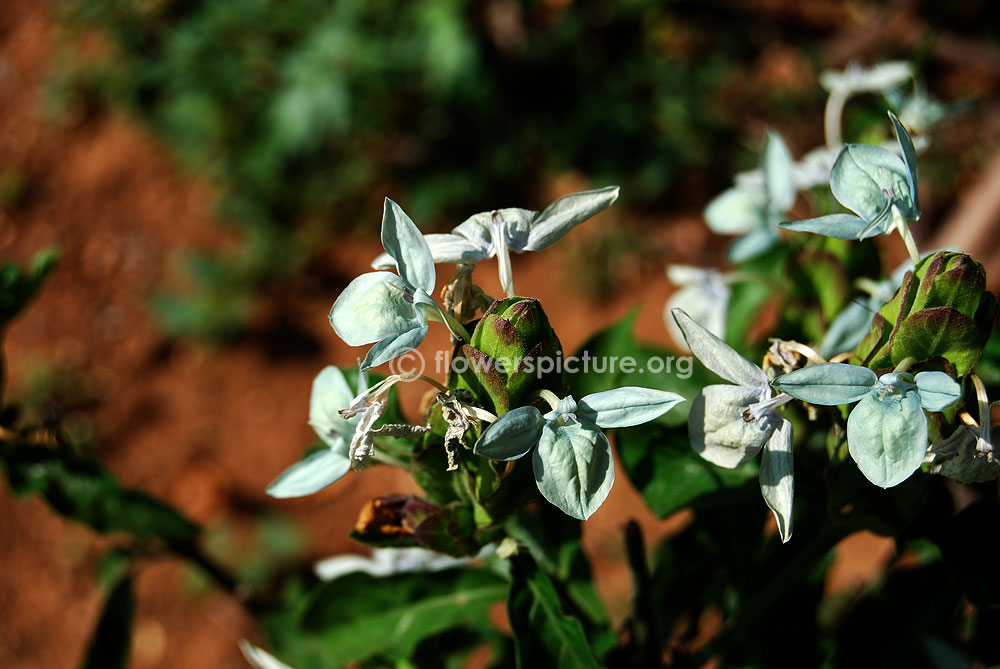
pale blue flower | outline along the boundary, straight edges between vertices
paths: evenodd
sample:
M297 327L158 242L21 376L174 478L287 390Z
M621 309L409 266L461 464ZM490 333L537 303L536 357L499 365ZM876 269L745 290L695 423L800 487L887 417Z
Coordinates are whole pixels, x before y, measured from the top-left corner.
M619 194L619 187L614 186L562 196L541 212L517 208L508 208L475 214L447 234L425 234L426 243L435 263L475 263L494 256L498 258L500 282L509 297L515 296L509 252L540 251L557 242L575 226L607 208L614 203ZM393 267L393 258L385 252L371 263L374 269L386 269Z
M460 325L443 313L432 297L436 280L434 264L427 242L412 221L396 203L386 198L382 226L382 242L388 258L398 271L398 275L387 272L375 272L362 275L352 281L334 303L329 316L331 324L340 338L351 347L374 343L362 363L363 370L375 367L417 347L426 336L428 318L445 322L456 336L468 340L468 335Z
M486 430L474 446L474 453L490 459L506 461L519 459L535 449L532 464L538 489L547 500L568 515L581 520L589 518L607 498L614 481L614 467L610 443L600 428L628 427L654 420L685 399L675 393L636 387L626 387L589 395L576 402L572 396L559 399L548 413L543 414L533 406L520 407L503 415Z
M835 238L858 240L885 234L898 230L906 243L912 260L916 262L920 258L907 227L907 221L915 221L921 216L917 191L918 180L915 148L908 133L893 113L889 112L901 156L883 148L859 144L847 144L841 149L830 175L830 188L837 201L855 214L834 214L805 220L782 222L779 227L789 230L811 232Z
M693 402L688 420L689 436L694 450L709 462L727 468L734 468L750 460L763 450L759 479L762 496L776 519L782 541L787 543L792 533L792 513L794 492L793 441L792 425L775 409L792 398L784 393L772 399L768 376L763 370L748 361L681 310L673 310L673 315L684 336L689 348L708 369L734 385L721 384L705 386Z
M786 216L796 197L794 162L786 145L776 132L769 130L762 150L760 170L763 178L759 188L740 186L726 190L710 202L705 209L704 214L708 227L718 235L740 235L726 251L727 260L739 262L761 254L773 247L779 238L778 224Z
M861 366L838 363L824 363L796 370L775 379L773 385L784 393L811 404L834 406L858 402L847 419L847 436L849 452L863 474L874 484L884 488L892 487L906 480L919 468L927 452L928 427L924 411L940 412L955 404L961 397L961 386L944 372L921 372L915 375L904 372L893 372L877 377L874 371Z

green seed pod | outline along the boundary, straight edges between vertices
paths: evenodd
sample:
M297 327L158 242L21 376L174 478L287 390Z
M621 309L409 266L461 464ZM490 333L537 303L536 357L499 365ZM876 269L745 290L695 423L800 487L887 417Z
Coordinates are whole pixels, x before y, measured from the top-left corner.
M538 301L532 298L513 297L495 302L482 317L472 334L470 344L461 347L459 354L463 361L456 360L456 387L469 389L488 409L490 404L498 416L519 405L531 392L543 388L558 391L561 385L561 345Z
M969 373L976 364L994 326L997 302L993 294L985 290L986 278L983 266L966 254L950 252L938 252L923 258L913 271L907 273L897 293L879 311L873 319L871 330L855 351L865 365L874 370L890 369L907 358L950 366L954 374L960 377Z

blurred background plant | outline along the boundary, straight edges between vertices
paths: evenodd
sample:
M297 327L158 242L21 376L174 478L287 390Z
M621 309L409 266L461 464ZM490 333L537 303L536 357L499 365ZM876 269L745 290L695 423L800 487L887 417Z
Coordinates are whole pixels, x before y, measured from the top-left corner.
M185 268L193 284L185 294L159 293L153 303L168 333L224 338L238 333L252 312L252 295L296 276L318 248L356 230L373 232L378 221L367 214L383 195L404 191L407 211L425 227L449 227L480 207L536 202L538 185L565 172L581 173L595 183L620 183L635 208L647 208L692 195L679 186L688 174L729 160L732 113L719 91L760 40L737 13L718 18L709 8L673 7L649 0L624 3L593 1L574 5L503 0L482 4L450 0L400 4L394 8L351 0L129 3L118 0L67 1L58 5L65 34L48 86L49 109L66 119L98 104L120 106L155 130L183 166L212 181L219 193L220 218L238 227L240 246L227 254L193 254ZM774 90L761 104L794 115L815 93L806 87ZM767 34L784 30L757 20L756 26ZM606 280L595 278L593 290L606 290Z

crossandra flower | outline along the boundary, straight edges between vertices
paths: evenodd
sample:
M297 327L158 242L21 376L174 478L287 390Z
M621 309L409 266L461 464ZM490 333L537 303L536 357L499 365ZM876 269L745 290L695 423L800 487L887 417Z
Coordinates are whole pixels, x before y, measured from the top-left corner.
M362 363L364 369L375 367L417 347L426 336L428 318L445 322L456 336L468 340L468 334L460 324L443 312L431 297L436 280L434 262L427 243L413 222L397 204L386 198L382 226L382 242L388 256L398 271L398 275L387 272L366 273L354 279L337 299L330 312L330 322L339 337L351 347L374 343Z
M707 461L726 468L734 468L750 460L763 450L759 477L762 496L776 518L782 542L788 542L792 533L792 508L794 492L794 478L791 423L777 412L776 408L792 398L782 393L772 398L768 377L763 370L748 361L681 310L673 310L673 315L692 353L711 371L734 385L722 384L705 386L693 402L688 421L689 434L693 448Z
M267 487L267 494L277 498L299 497L315 493L340 479L350 468L349 450L348 443L354 439L360 417L342 417L339 411L350 404L354 395L341 371L332 365L322 370L313 383L310 401L309 423L327 447L316 452L288 468ZM358 386L363 388L367 383L364 373L359 371Z
M500 282L509 297L515 296L509 252L539 251L554 244L578 224L609 207L618 197L619 187L614 186L562 196L541 212L517 208L507 208L475 214L446 234L427 234L424 238L435 263L475 263L494 256L498 258ZM374 269L392 268L393 258L388 251L377 257L371 264Z
M524 406L505 413L483 433L473 449L475 454L494 460L509 461L521 458L534 449L532 464L538 489L547 500L568 515L584 521L599 508L609 493L614 481L614 469L610 443L600 428L630 427L654 420L685 399L676 393L636 387L625 387L586 396L577 402L571 396L563 398L548 397L552 410L544 414L533 406Z

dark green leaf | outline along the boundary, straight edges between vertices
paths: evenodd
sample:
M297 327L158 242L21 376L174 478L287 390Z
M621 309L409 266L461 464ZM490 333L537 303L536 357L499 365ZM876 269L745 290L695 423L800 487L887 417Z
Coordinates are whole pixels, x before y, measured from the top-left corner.
M351 574L324 585L313 592L302 619L304 651L307 647L316 654L312 664L300 662L295 666L337 666L370 658L404 659L409 657L424 639L449 629L475 623L484 617L488 608L503 598L507 585L502 579L485 570L463 569L429 573L403 574L380 578L363 573ZM295 649L288 656L293 660Z
M82 665L82 669L123 669L127 668L131 641L131 629L135 606L131 576L126 576L120 579L109 595L104 609L98 622Z
M43 447L23 446L0 442L0 462L15 493L21 495L36 493L42 495L55 511L72 520L86 524L100 532L126 532L141 538L158 538L171 545L187 545L197 537L199 528L173 508L140 491L125 488L98 462L82 458L67 449L51 449Z
M508 600L508 613L515 640L517 666L523 668L544 666L559 669L576 669L600 666L591 651L580 621L566 615L552 582L530 557L522 555L511 559L512 579Z
M629 478L642 495L646 503L657 516L663 518L687 506L711 505L724 498L730 488L735 488L757 476L756 464L751 462L734 469L725 469L708 463L694 451L684 428L665 428L655 424L617 430L615 440L619 455Z

